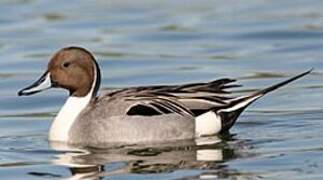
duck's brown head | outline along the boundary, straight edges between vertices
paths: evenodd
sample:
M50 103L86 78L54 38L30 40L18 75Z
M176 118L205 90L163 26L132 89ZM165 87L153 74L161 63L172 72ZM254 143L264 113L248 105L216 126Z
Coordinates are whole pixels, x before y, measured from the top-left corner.
M47 70L41 77L41 78L31 85L18 92L18 96L25 95L29 95L34 94L53 87L57 87L66 89L70 92L70 96L83 97L91 93L95 96L99 87L100 81L100 71L94 57L90 52L83 48L77 47L68 47L60 50L53 56L48 64Z

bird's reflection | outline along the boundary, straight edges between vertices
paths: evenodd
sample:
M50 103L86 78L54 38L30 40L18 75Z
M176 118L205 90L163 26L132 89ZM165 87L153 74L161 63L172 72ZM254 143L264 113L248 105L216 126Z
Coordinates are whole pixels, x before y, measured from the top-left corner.
M119 175L133 173L139 174L156 173L164 173L171 172L182 169L197 169L223 171L227 169L225 162L238 157L245 156L239 153L239 149L243 143L239 142L237 147L232 135L224 137L213 136L211 137L205 137L194 140L140 145L104 145L99 148L73 146L59 143L50 143L50 146L55 150L60 152L52 162L57 165L68 167L71 173L70 179L100 179L107 176ZM201 174L201 176L215 176L218 174L214 172L210 174Z

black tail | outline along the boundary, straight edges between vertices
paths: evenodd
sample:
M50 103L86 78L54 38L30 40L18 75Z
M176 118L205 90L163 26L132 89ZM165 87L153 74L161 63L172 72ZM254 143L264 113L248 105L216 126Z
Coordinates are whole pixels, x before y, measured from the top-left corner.
M248 106L255 101L266 94L275 90L285 85L302 77L310 73L313 69L310 70L305 72L277 84L271 86L262 90L256 92L248 96L243 97L234 99L228 106L227 108L219 110L217 113L221 116L222 121L222 130L221 132L227 131L232 127L239 116L243 111Z
M282 82L269 87L259 91L252 95L251 94L251 98L253 95L253 97L259 95L264 95L283 86L302 77L312 72L313 70L313 68L305 72L291 78Z

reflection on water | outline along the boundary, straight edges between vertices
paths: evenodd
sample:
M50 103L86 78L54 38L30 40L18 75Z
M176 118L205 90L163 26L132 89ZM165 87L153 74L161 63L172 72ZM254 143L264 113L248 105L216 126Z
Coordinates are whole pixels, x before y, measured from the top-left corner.
M195 140L180 141L168 143L143 145L130 145L126 146L106 145L101 148L85 148L59 143L50 142L50 147L56 151L59 152L52 161L53 164L63 166L69 169L70 173L69 179L99 179L103 177L119 176L131 173L138 174L142 174L169 173L180 170L185 170L194 169L199 170L200 178L211 177L215 178L221 174L223 175L230 171L225 164L229 160L246 156L251 156L243 152L238 152L242 149L249 149L247 142L235 142L229 133L226 137L218 137L216 136L200 138ZM39 172L33 171L27 174L34 176L41 176L60 177L60 174L54 174L49 171L43 171ZM203 173L206 170L212 170L213 174L209 172ZM110 164L115 164L112 168Z

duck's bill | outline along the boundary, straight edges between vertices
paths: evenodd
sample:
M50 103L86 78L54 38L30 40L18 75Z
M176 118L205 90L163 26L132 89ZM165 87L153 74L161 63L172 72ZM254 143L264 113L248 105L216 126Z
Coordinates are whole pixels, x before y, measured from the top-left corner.
M31 85L19 91L18 94L20 96L25 96L34 94L50 88L52 87L51 79L50 78L50 74L49 72L45 72L38 80Z

